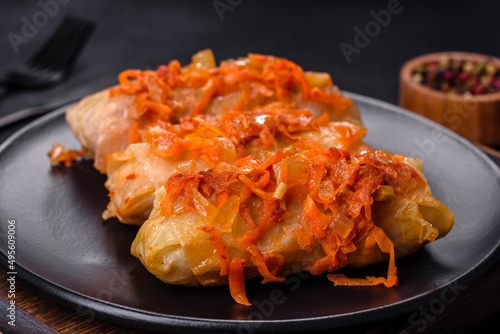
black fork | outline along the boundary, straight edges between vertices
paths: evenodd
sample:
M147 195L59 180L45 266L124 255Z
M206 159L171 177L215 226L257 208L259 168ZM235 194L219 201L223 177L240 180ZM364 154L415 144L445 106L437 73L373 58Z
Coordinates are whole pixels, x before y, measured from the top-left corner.
M95 27L95 23L73 16L66 16L55 32L43 46L25 63L19 68L10 71L4 79L0 81L1 84L9 88L39 88L54 85L65 80L68 75L71 68L83 47L91 35Z

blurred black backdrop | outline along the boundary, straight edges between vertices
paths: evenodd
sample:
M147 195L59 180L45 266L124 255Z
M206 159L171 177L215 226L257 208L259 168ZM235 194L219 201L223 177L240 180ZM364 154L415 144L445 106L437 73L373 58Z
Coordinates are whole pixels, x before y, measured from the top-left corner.
M334 81L341 89L366 95L396 104L398 95L398 72L404 61L421 54L439 51L469 51L500 56L498 17L500 1L435 1L413 0L354 1L253 1L247 0L169 1L163 0L149 1L45 0L35 1L3 0L0 6L0 77L10 68L23 62L46 40L68 12L97 22L97 28L75 67L73 74L65 84L36 92L15 92L0 96L0 115L37 103L62 93L71 86L109 74L113 80L118 72L126 68L154 68L173 59L179 59L183 64L188 63L192 54L204 48L212 48L217 60L243 56L250 52L283 56L295 61L306 70L325 71L331 73ZM26 28L27 22L34 24L35 33ZM16 37L24 37L23 30L30 35L21 42Z

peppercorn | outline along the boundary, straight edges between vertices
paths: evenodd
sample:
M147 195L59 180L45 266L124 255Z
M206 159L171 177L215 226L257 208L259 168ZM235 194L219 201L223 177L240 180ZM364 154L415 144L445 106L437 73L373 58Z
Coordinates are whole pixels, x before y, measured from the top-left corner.
M447 57L441 57L436 61L422 64L416 67L412 74L412 80L416 82L434 89L452 94L473 94L477 95L498 92L500 91L500 71L494 64L489 61L474 62L474 61L453 60Z

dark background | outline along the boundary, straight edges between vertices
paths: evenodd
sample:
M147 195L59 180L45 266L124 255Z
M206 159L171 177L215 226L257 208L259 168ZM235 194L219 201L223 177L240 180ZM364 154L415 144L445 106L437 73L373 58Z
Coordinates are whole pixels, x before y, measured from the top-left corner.
M54 0L29 1L3 0L0 4L0 78L10 69L21 64L42 44L68 13L97 22L96 29L70 76L65 83L51 88L33 91L0 91L0 117L16 110L67 96L72 89L82 84L90 83L98 90L116 82L116 76L121 70L129 68L152 69L173 59L179 59L183 65L189 63L191 55L202 49L212 48L217 61L246 55L251 52L285 57L296 62L306 70L325 71L331 74L335 83L342 89L380 99L394 104L398 103L398 71L405 61L422 54L441 51L467 51L500 56L500 30L499 25L500 1L441 1L399 0L399 14L392 14L389 24L384 27L357 53L352 54L350 63L341 51L340 44L344 42L355 46L356 26L362 30L374 19L370 12L386 10L390 1L265 1L238 0L202 1L133 1L61 0L62 4ZM22 35L24 18L33 23L33 15L43 10L41 3L57 3L57 10L26 44L20 44L17 54L8 38L9 33ZM0 130L0 141L31 120L29 119ZM231 9L219 14L213 3L228 4Z
M188 63L192 54L204 48L212 48L218 61L246 55L250 52L283 56L296 62L305 69L329 72L341 89L362 94L396 104L398 100L398 70L407 59L426 53L440 51L469 51L500 56L500 30L498 24L500 3L493 1L441 1L399 0L399 14L393 14L388 25L380 30L359 53L353 53L349 64L339 46L343 42L355 46L355 26L363 30L368 22L375 21L370 11L386 10L390 1L276 1L216 0L230 6L231 10L227 10L220 16L215 8L213 0L203 1L101 1L65 0L60 4L54 0L41 0L42 3L58 3L58 12L25 44L20 44L16 54L7 36L11 32L22 36L23 17L32 22L34 14L43 10L38 1L3 0L0 6L0 78L11 67L21 64L42 44L62 20L67 12L98 22L97 28L74 69L73 75L62 85L36 92L11 92L0 96L0 116L13 111L62 95L71 87L87 81L98 80L97 89L114 82L117 73L126 68L152 69L173 59L179 59L183 65Z

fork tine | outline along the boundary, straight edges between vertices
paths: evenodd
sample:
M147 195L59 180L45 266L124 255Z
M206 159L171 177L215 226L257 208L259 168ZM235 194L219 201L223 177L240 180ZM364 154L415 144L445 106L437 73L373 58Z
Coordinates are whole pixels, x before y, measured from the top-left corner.
M28 66L39 69L50 68L59 69L64 68L59 65L63 56L68 57L72 55L65 52L68 49L76 50L73 45L75 39L80 35L82 28L88 26L93 28L93 24L83 20L68 15L59 26L54 34L50 38L27 63ZM81 48L90 36L91 30L90 30L82 42ZM83 31L87 31L87 29L83 29ZM74 58L75 55L71 56Z
M74 62L79 54L80 51L86 43L94 29L94 25L85 23L77 28L70 37L70 41L63 50L58 56L54 58L53 69L60 69L70 67Z
M40 47L40 48L26 63L35 67L46 67L47 65L56 53L55 51L59 48L63 42L69 38L69 32L73 26L72 18L68 16L62 21L46 43Z
M81 20L77 20L76 24L70 36L69 40L66 44L62 51L56 55L53 60L52 67L55 69L60 69L71 66L73 62L76 58L78 54L81 49L85 44L90 36L94 28L94 25L88 22Z

